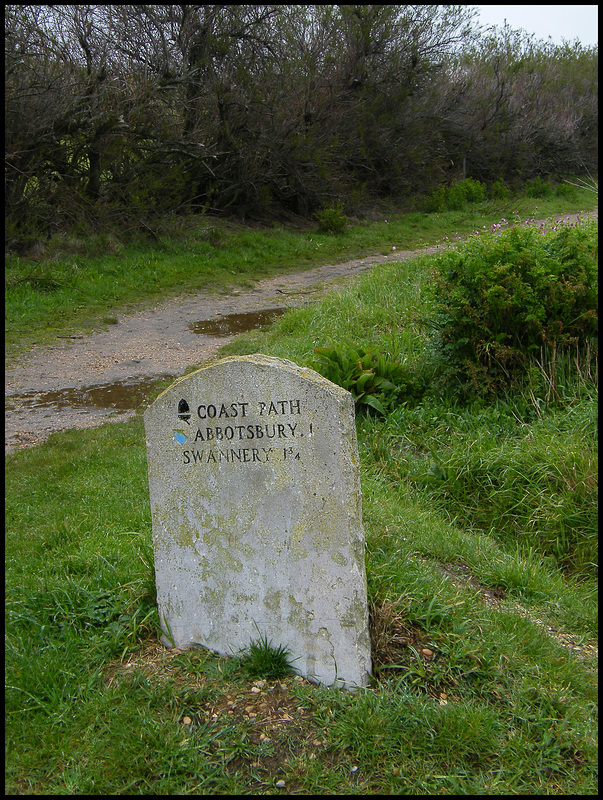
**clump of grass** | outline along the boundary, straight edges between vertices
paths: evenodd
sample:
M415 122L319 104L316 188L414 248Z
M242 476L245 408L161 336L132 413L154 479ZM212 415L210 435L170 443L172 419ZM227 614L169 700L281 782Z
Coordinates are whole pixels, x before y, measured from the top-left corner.
M598 392L598 348L587 341L583 347L555 347L541 348L539 356L532 359L525 380L519 383L517 388L522 396L531 403L539 415L542 408L558 404L566 406L581 400L595 398Z
M238 662L241 668L249 677L271 679L279 679L285 677L293 672L293 667L289 660L291 655L290 651L283 645L274 645L265 634L260 634L258 639L251 641L249 647L238 656Z
M598 530L597 511L597 482L598 465L596 439L592 437L593 429L581 429L589 414L588 407L555 414L524 428L524 434L510 438L471 433L450 437L448 446L435 449L411 478L428 490L429 495L462 524L480 529L506 541L514 540L536 548L543 556L552 556L560 565L578 572L596 571Z
M565 183L572 186L582 190L586 190L593 193L593 194L598 195L598 181L596 180L588 172L588 179L581 178L577 178L574 180L566 180Z

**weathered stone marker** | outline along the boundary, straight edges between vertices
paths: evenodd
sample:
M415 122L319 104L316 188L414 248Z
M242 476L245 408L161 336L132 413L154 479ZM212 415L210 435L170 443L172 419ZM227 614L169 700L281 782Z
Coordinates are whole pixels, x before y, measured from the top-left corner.
M358 456L352 396L314 371L275 357L255 355L222 359L176 381L145 411L145 423L158 604L164 643L183 649L198 644L229 656L261 638L288 649L299 674L326 685L367 686L371 669Z

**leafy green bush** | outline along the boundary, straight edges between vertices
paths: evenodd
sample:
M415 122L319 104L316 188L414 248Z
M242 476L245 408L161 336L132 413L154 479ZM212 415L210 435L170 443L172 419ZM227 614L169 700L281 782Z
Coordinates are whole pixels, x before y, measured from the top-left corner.
M457 189L461 191L464 197L467 202L479 202L483 200L485 196L486 188L484 184L477 180L467 178L458 184Z
M527 197L534 198L539 198L550 197L554 192L554 188L551 182L544 180L539 176L527 182L524 188L524 192Z
M372 410L382 414L404 393L416 391L415 383L405 368L400 364L374 351L361 347L338 344L327 348L314 348L319 358L310 362L310 366L332 382L351 392L357 409Z
M319 222L319 230L331 233L341 233L346 229L348 222L348 217L343 214L343 203L339 200L336 204L332 204L328 206L324 206L316 212L316 216Z
M558 184L555 188L554 193L555 197L570 199L575 198L578 194L576 186L568 182L563 182Z
M511 192L502 179L498 179L489 186L488 191L488 198L495 200L505 200L509 198L511 194Z
M456 250L447 251L435 260L434 277L430 288L435 306L428 322L435 334L433 341L449 377L456 376L466 388L473 387L478 393L497 392L508 388L516 377L542 349L563 346L584 347L588 344L596 346L598 329L597 224L588 223L578 227L566 227L544 235L535 228L524 229L516 228L505 234L474 239Z
M486 192L486 188L484 184L471 178L467 178L449 186L440 186L423 202L423 210L429 212L436 212L448 210L460 210L468 203L480 202L485 198Z

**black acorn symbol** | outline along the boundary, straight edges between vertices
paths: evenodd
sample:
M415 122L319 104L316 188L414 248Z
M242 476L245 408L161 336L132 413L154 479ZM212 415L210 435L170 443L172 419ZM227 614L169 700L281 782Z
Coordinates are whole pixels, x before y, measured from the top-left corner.
M188 421L191 416L189 406L185 399L180 399L178 406L178 417L182 420L190 424Z

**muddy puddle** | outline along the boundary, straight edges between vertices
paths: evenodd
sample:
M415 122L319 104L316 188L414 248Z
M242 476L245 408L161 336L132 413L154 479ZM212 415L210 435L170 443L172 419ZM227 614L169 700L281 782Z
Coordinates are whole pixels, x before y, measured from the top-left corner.
M98 410L123 412L137 409L157 392L158 384L167 378L175 379L173 375L164 374L144 379L127 379L104 383L46 391L33 390L7 396L5 404L5 412L12 413L51 410L59 411L68 408L74 411ZM271 323L286 311L286 306L242 313L234 313L221 315L215 319L204 320L189 324L188 328L194 333L215 337L226 337L263 327Z
M48 437L50 432L71 427L89 427L111 419L118 420L127 418L138 409L155 399L163 382L176 380L174 372L142 377L133 377L86 385L53 389L30 389L5 395L5 451L9 452L16 447L25 446ZM286 311L286 306L240 313L219 314L214 318L189 323L187 327L193 333L217 339L224 338L267 326ZM139 364L141 359L134 359L132 365Z
M218 337L224 337L238 334L260 328L271 323L288 310L285 306L270 309L222 315L210 320L204 320L188 325L189 330L196 334L201 334Z
M114 382L49 391L30 391L6 397L5 411L11 412L40 411L46 409L60 410L65 408L82 409L102 409L110 411L127 411L136 409L157 392L159 382L173 376L163 375L153 379L131 380L119 380Z

